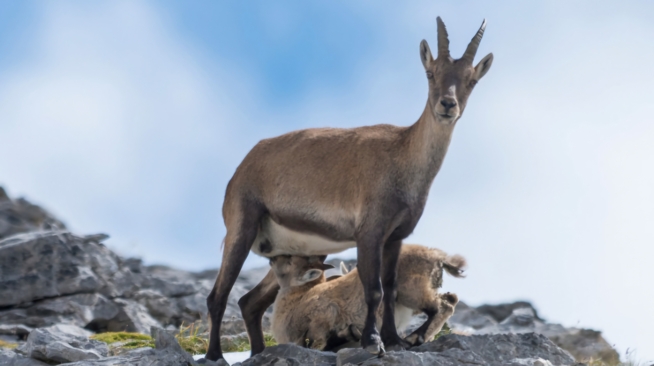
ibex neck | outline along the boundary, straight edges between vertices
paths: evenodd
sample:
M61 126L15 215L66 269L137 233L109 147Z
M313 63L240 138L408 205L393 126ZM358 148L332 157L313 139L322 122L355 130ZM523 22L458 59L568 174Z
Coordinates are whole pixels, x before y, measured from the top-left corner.
M434 117L429 104L427 104L419 120L413 125L408 128L407 143L408 164L414 168L412 174L422 175L425 181L423 183L430 185L440 168L445 157L452 135L454 124L446 125L439 122Z

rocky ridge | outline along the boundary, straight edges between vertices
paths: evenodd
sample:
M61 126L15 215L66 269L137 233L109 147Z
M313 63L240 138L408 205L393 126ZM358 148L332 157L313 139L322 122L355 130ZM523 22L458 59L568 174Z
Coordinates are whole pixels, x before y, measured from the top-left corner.
M206 321L206 299L217 273L215 269L194 273L163 266L145 266L140 259L120 257L101 243L109 236L102 234L79 236L68 231L62 222L43 209L23 199L11 199L0 186L0 340L19 343L17 350L0 349L0 365L30 365L57 364L92 365L131 364L191 364L195 363L168 333L178 330L180 325ZM287 345L268 348L263 354L246 361L241 365L332 365L359 359L355 364L372 365L401 365L518 364L523 365L574 364L574 360L601 359L610 364L618 363L618 354L597 331L565 327L542 320L529 302L473 307L460 302L454 315L448 322L454 333L406 352L389 353L383 358L373 358L356 350L342 350L338 354L317 352ZM244 328L237 300L259 282L269 268L257 268L242 272L230 296L222 330L225 336L243 336ZM91 334L106 331L125 331L152 334L158 342L156 349L140 349L116 356L109 355L104 344L88 338ZM413 323L416 327L425 319L416 315ZM157 363L161 357L180 363ZM264 329L270 324L265 318ZM332 259L338 265L340 260Z

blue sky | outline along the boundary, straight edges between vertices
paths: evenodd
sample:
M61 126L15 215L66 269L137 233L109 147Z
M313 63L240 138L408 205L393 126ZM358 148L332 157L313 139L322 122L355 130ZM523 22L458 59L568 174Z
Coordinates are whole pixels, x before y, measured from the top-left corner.
M654 53L654 3L644 1L600 2L478 2L303 1L253 2L106 1L0 2L0 182L14 195L21 195L47 207L78 233L106 232L112 235L109 245L121 253L188 269L214 268L221 262L220 243L224 235L221 207L225 186L241 159L257 141L295 129L326 126L349 127L379 123L407 125L418 119L426 99L426 82L417 51L423 37L436 47L435 15L441 15L449 28L452 54L461 54L484 17L489 23L477 59L492 51L496 57L492 68L477 87L457 128L444 165L435 181L424 216L409 242L435 246L467 256L471 266L467 280L447 280L445 286L471 304L529 299L552 321L600 329L622 351L636 348L641 359L654 359L654 319L648 314L654 303L652 257L654 253L654 138L652 85ZM252 255L247 266L266 264Z

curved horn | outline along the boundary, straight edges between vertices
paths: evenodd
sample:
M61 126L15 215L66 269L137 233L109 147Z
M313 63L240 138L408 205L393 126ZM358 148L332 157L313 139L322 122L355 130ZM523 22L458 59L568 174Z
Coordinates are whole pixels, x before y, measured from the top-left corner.
M437 57L447 57L450 55L449 50L449 43L448 34L444 23L440 17L437 17L438 46L438 53Z
M475 35L470 42L462 58L468 61L472 64L478 48L484 33L485 28L486 24L486 20L484 19L483 23Z

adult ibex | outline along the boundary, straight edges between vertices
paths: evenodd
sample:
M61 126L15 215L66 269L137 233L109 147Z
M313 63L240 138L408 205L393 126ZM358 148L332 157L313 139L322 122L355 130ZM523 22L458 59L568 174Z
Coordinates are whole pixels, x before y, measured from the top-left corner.
M222 358L220 343L220 329L229 293L250 250L265 257L280 255L326 255L357 246L359 275L364 287L367 316L361 339L362 347L373 353L384 352L383 346L397 348L406 347L407 343L398 336L393 315L396 291L396 269L402 240L412 233L423 211L431 184L443 162L455 126L475 85L489 70L494 56L489 54L473 67L473 61L485 28L484 22L460 59L455 60L450 56L448 35L444 23L438 18L438 54L435 60L426 41L420 43L420 57L426 72L429 89L426 107L417 122L410 126L377 125L348 129L325 128L301 130L259 142L245 157L227 186L223 209L226 234L221 268L214 287L207 300L212 326L207 358L211 360ZM273 273L269 272L262 282L239 301L252 346L252 355L261 352L264 348L261 319L266 308L272 304L279 289ZM380 336L375 324L375 313L383 298L385 309Z

